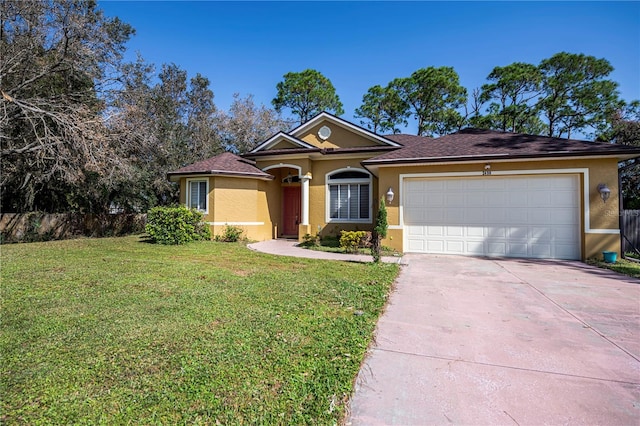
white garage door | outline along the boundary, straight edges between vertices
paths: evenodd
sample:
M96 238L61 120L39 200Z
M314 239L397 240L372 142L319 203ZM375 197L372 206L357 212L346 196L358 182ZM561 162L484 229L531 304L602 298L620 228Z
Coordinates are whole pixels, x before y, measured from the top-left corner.
M404 249L408 252L539 258L580 259L579 226L579 181L576 175L544 175L531 177L490 177L438 179L405 179L403 194L404 232Z

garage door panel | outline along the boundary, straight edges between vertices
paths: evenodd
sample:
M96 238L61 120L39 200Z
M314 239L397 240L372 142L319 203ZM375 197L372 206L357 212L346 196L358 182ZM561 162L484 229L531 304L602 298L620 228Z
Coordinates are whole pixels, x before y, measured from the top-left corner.
M530 239L537 241L550 241L552 236L552 230L548 228L536 227L531 227L530 230L529 235Z
M503 227L492 227L488 228L485 228L487 231L485 235L490 238L494 238L507 239L508 233L508 229Z
M577 176L556 176L433 179L405 180L404 220L406 232L405 245L408 251L499 256L580 259L579 230L579 182ZM415 195L417 202L411 199Z
M574 245L570 243L568 244L564 244L556 243L554 247L555 249L555 255L554 257L562 259L571 259L574 254L575 250L575 246Z
M449 207L465 207L465 198L463 194L449 193L447 193L445 198L446 206Z
M528 227L509 227L508 230L508 238L511 240L520 240L524 242L528 240L529 236L529 232Z
M472 226L468 226L467 229L467 236L470 237L476 237L483 238L485 235L485 229L484 227Z
M446 251L447 253L456 254L464 254L464 241L460 240L449 240L444 242L446 247Z
M551 244L541 244L533 243L535 244L531 244L531 257L540 258L551 258L552 256Z
M504 223L509 224L517 225L518 224L527 223L529 219L528 218L529 209L525 208L513 207L508 207L504 212Z
M575 214L571 211L567 209L554 209L549 211L555 225L577 225L578 220Z
M430 252L444 252L445 250L445 241L443 240L429 240L427 244L427 247Z
M485 254L484 242L471 241L467 241L465 245L466 249L465 253L459 253L462 254L483 255Z
M532 207L544 205L545 206L551 206L551 197L548 191L538 191L536 192L530 192L528 195L528 206Z
M551 223L551 218L552 216L550 210L543 210L539 208L535 209L530 208L527 213L528 217L528 222L533 223Z
M515 207L528 207L528 198L526 193L516 192L510 192L507 194L508 198L508 202L510 206ZM518 191L517 189L513 189L510 191Z
M445 206L445 199L444 194L440 193L432 193L434 194L430 194L429 199L428 206L435 207L441 207Z
M525 243L516 243L510 242L509 245L508 249L508 253L512 256L517 257L527 257L528 255L528 245Z
M506 242L494 243L489 242L487 245L487 255L492 256L506 256L507 252L507 244Z
M467 197L465 207L469 208L478 207L483 207L485 204L487 199L484 193L478 193L474 194L471 194Z
M507 216L507 206L495 206L497 207L492 209L487 207L485 210L485 218L493 222L502 224L506 224Z
M559 227L554 230L556 241L561 242L571 242L576 241L579 236L579 234L575 229L567 227Z
M426 229L428 229L428 227L418 226L409 226L405 228L408 235L411 236L417 236L421 237L426 235Z
M573 207L576 203L577 194L572 191L560 190L554 190L550 195L550 205L558 207Z

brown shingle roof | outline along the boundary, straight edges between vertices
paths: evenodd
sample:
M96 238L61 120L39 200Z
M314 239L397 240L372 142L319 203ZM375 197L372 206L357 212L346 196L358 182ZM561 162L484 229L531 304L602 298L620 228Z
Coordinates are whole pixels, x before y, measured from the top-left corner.
M384 137L391 140L404 146L412 145L417 143L421 143L432 140L432 138L428 137L414 135L408 134L392 134L390 135L384 135Z
M629 157L640 155L640 148L604 143L521 134L469 128L453 134L434 139L426 138L417 136L411 139L406 138L403 148L372 158L363 162L365 164L428 162L482 159L551 157L597 155L619 155ZM391 138L400 136L405 137L409 135L393 135L387 137Z
M214 157L189 165L168 173L169 176L176 175L199 174L224 175L252 177L264 179L273 179L273 176L260 170L255 166L255 162L251 160L242 158L229 152L226 152Z

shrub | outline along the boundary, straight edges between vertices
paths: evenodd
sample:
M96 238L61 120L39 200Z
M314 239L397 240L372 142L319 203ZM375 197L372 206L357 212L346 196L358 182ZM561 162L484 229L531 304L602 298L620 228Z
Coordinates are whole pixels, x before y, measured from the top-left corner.
M211 233L208 224L203 222L203 214L196 210L191 210L184 206L174 206L172 207L157 207L153 208L148 212L145 230L152 240L156 243L171 245L184 244L196 240L202 240L211 239Z
M222 234L215 236L215 241L222 242L238 242L241 238L243 231L241 228L234 226L230 225L226 225Z
M357 251L358 247L363 245L367 235L366 231L341 231L340 243L340 247L344 249L348 253L352 253Z
M318 234L314 235L306 233L303 237L303 241L299 245L303 247L316 247L320 245L320 237Z

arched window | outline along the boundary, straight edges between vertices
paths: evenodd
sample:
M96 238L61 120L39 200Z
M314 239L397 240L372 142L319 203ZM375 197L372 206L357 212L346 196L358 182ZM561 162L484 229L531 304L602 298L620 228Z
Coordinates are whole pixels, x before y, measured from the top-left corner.
M328 203L327 222L358 222L371 223L371 175L365 171L358 169L342 169L333 172L327 175L327 193Z

